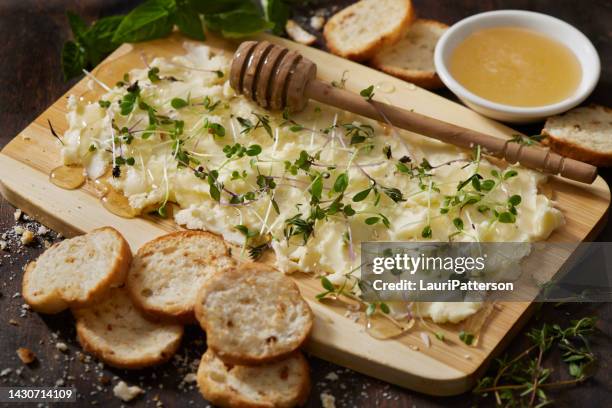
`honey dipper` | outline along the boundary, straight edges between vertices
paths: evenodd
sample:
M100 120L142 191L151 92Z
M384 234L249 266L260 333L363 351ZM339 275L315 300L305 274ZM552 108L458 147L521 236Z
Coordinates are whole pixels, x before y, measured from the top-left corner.
M543 148L516 143L455 125L374 100L367 100L361 96L316 79L316 65L295 51L267 42L246 41L242 43L234 54L230 74L230 84L238 92L244 95L263 107L272 110L280 110L286 108L293 112L303 110L309 98L376 120L386 119L395 126L451 144L465 148L480 145L487 154L503 159L510 163L519 163L526 167L585 183L592 183L598 174L595 166L562 156Z

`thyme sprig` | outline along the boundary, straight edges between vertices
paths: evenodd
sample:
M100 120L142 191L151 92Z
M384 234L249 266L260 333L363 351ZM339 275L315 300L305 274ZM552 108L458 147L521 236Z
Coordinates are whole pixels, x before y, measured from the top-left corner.
M596 362L596 358L590 347L589 337L595 332L596 317L585 317L578 320L572 320L568 326L562 327L557 324L545 324L541 327L532 329L526 334L532 344L525 350L514 357L505 356L495 360L492 369L493 374L480 379L473 392L484 398L493 395L498 406L515 406L540 407L553 403L547 394L546 390L557 387L576 384L586 381L592 373ZM560 350L563 360L567 365L568 373L571 378L566 380L551 381L553 370L544 366L544 356L556 346Z

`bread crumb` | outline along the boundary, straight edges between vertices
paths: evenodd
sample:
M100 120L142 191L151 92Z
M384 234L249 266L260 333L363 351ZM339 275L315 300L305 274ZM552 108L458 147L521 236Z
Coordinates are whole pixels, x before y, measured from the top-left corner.
M144 390L137 386L128 386L124 381L120 381L113 389L113 393L115 397L120 398L123 402L128 402L132 400L141 394L144 394Z
M1 371L0 372L0 377L4 377L8 375L12 372L12 369L10 368L6 368Z
M299 43L307 45L311 45L315 42L317 38L305 30L293 20L289 19L286 23L285 29L289 37L293 40Z
M15 226L13 229L16 234L18 235L22 235L24 233L25 229L21 226Z
M339 379L339 376L334 372L329 372L325 377L325 379L332 381L335 381Z
M48 233L49 231L50 230L46 227L42 225L40 225L37 230L37 234L40 235L44 235Z
M321 30L323 27L325 22L325 18L323 16L319 15L315 15L310 18L310 26L315 30Z
M24 347L21 347L17 349L17 354L20 360L25 364L29 364L33 363L36 359L36 356L34 352L29 349Z
M188 383L192 383L196 382L197 378L197 377L196 373L190 373L186 374L183 380L184 382Z
M57 342L55 345L56 349L62 352L67 352L68 350L68 346L63 342Z
M324 392L320 394L320 395L322 406L324 408L334 408L336 407L335 402L335 397L327 392Z
M27 245L31 243L34 239L35 236L33 232L27 229L25 229L22 234L21 238L21 242L23 245Z
M14 219L15 221L19 221L19 218L20 220L22 214L22 210L20 209L16 209L13 215L14 215Z
M0 250L5 250L7 248L8 244L5 240L0 240Z

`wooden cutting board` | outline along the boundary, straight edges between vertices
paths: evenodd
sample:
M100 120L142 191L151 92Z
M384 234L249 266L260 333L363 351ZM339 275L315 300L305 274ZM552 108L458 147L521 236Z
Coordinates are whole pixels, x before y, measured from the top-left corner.
M344 316L346 309L343 305L318 303L313 296L321 291L319 280L306 276L295 276L303 295L308 300L316 315L312 336L307 347L309 351L320 357L386 381L433 395L454 395L468 390L483 371L491 357L497 354L530 316L530 302L504 303L490 315L477 347L468 347L459 341L457 335L463 325L445 325L440 328L447 340L443 343L431 337L431 346L427 348L419 334L424 331L417 326L401 338L392 340L376 340L366 333L362 322L356 322ZM9 143L0 154L0 189L6 199L38 220L69 237L105 225L110 225L122 232L135 250L146 241L178 228L172 221L149 217L134 219L124 219L107 212L101 205L91 185L72 191L63 190L48 182L49 172L60 164L60 143L50 134L47 119L61 135L67 128L66 115L66 96L71 93L94 102L103 91L97 85L90 89L86 77L55 103ZM275 37L260 36L299 51L318 65L318 77L326 81L339 80L346 70L346 87L355 92L372 84L378 85L377 95L381 100L462 126L505 138L517 132L498 123L486 119L458 104L372 69L323 52ZM565 215L568 222L549 239L562 242L578 242L593 237L605 220L610 200L610 190L601 177L590 186L553 178L549 185L554 198ZM92 72L105 83L114 84L130 69L143 66L142 57L169 56L185 53L182 46L184 38L176 35L170 38L141 44L123 45ZM206 44L231 53L238 44L210 37ZM562 263L569 253L557 260Z

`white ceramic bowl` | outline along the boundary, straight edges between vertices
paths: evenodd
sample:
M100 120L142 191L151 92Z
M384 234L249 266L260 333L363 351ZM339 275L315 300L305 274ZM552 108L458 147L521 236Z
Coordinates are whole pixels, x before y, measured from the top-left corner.
M494 119L514 123L526 123L540 121L549 116L566 111L576 106L589 96L598 82L600 74L600 60L596 50L587 37L575 28L562 20L541 13L517 10L501 10L482 13L464 19L450 27L440 39L435 50L434 61L437 72L444 84L468 106L475 111ZM502 26L527 28L544 34L564 44L575 54L579 61L582 69L582 79L576 91L566 99L557 103L538 107L517 107L493 102L476 95L465 88L454 79L448 69L448 63L454 49L468 36L474 32L484 29Z

